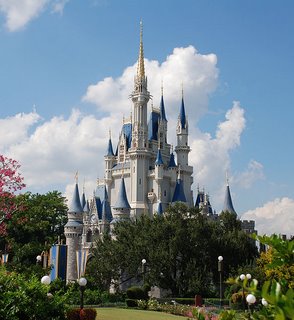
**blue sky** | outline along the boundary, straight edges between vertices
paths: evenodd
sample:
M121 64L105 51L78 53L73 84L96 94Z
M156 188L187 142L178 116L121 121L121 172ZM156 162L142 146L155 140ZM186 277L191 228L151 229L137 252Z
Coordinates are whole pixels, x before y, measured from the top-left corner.
M212 204L218 213L222 208L225 172L229 172L231 190L236 211L244 218L256 220L259 231L293 234L294 224L293 124L294 90L293 55L294 1L225 1L183 0L179 1L61 0L11 0L0 0L0 59L1 63L0 82L0 153L19 159L29 189L36 193L57 189L70 194L75 171L79 170L81 179L86 178L86 189L90 198L97 177L103 177L103 158L110 128L116 143L122 116L128 116L131 106L128 96L132 87L132 79L138 54L139 20L143 20L146 69L154 105L159 104L161 79L163 80L171 143L174 135L173 130L179 108L182 82L184 86L185 100L190 126L191 161L194 166L194 192L198 184L209 192Z

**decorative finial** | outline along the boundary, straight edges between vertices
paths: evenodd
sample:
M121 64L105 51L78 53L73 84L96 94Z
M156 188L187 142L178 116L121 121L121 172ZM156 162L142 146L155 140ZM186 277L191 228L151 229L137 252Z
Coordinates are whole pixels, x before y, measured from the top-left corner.
M161 78L161 96L163 96L163 80Z
M228 170L226 170L226 183L228 187L229 185L229 179L228 174Z
M173 153L173 144L171 144L171 153Z
M140 24L140 41L139 56L138 63L137 76L142 79L145 78L144 62L144 58L143 41L143 24L141 19Z
M85 193L85 178L84 176L83 185L83 193Z
M111 139L111 129L109 129L109 139Z
M78 183L78 171L76 171L75 176L75 178L74 176L76 184Z
M182 98L184 98L184 93L183 80L181 84Z

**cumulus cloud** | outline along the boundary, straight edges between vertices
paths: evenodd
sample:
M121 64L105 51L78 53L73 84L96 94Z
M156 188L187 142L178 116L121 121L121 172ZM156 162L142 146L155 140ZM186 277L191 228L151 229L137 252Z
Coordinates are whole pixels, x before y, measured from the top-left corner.
M52 11L58 13L62 13L65 5L70 0L0 0L0 12L5 15L6 21L5 25L7 29L11 32L17 31L21 29L27 25L30 21L36 18L51 5Z
M52 4L52 8L53 12L57 13L62 14L65 6L69 1L70 0L55 0Z
M0 11L5 15L6 19L6 26L9 31L14 31L18 30L22 28L30 21L35 18L40 14L50 0L21 0L23 1L16 0L0 0Z
M224 196L225 173L230 167L230 151L236 148L240 145L241 136L245 128L246 123L244 111L239 102L235 101L232 107L226 113L224 121L220 122L218 126L214 137L207 133L203 133L199 132L190 138L192 152L191 150L190 157L191 162L194 167L195 177L196 183L201 186L205 186L213 196L213 203L218 206L223 202Z
M274 233L279 234L294 235L293 231L294 229L294 218L293 214L294 210L294 200L287 197L278 198L265 204L261 207L248 211L242 215L242 219L252 220L256 220L256 227L258 230L259 234L265 234L270 235Z
M186 103L187 113L194 124L207 110L209 96L215 89L217 85L218 74L217 63L217 57L213 54L202 55L192 46L184 48L175 48L172 54L167 57L165 61L160 64L158 61L145 59L145 68L148 79L148 88L153 97L153 104L158 106L161 93L161 86L162 80L164 85L164 97L169 120L177 117L179 111L181 96L181 87L183 82L184 90L185 100L191 103ZM83 100L89 102L94 103L100 111L109 112L114 115L124 113L128 116L132 107L132 103L128 98L133 89L134 79L136 72L137 64L126 68L120 77L116 78L108 77L97 83L89 86Z
M249 189L255 181L265 179L265 176L263 170L263 165L255 160L250 160L247 170L240 174L235 176L234 181L237 184L242 187L246 189Z
M28 129L35 124L40 121L41 117L34 111L27 114L21 113L14 116L8 117L4 119L0 119L0 136L6 138L0 140L0 152L4 153L6 148L19 143L25 141L29 138L28 133Z
M1 120L1 124L10 132L14 131L14 135L10 138L11 144L9 144L1 139L0 148L4 154L20 161L22 170L28 189L49 187L49 185L63 185L73 180L74 172L79 169L86 180L95 180L100 169L106 149L106 145L109 125L117 126L116 119L104 118L99 120L91 115L84 115L77 110L73 110L71 116L67 119L60 117L53 117L50 121L40 123L40 116L35 113L26 115L18 116Z

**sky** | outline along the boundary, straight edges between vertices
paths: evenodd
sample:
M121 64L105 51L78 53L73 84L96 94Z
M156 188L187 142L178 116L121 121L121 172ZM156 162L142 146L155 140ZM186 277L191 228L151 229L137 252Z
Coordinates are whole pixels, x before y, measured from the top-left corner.
M129 96L132 91L139 48L140 19L144 26L143 36L146 74L148 78L148 88L153 98L149 105L159 106L162 82L169 131L168 142L175 145L176 137L175 126L180 106L183 85L186 112L189 123L190 161L194 168L194 199L199 187L209 193L211 203L216 212L222 211L227 172L235 210L241 219L253 219L260 234L294 234L294 154L293 147L294 125L294 65L293 61L294 41L294 2L290 0L213 0L124 0L0 0L0 154L19 160L28 191L43 193L57 189L69 197L73 190L75 172L79 172L80 189L83 185L88 199L94 191L97 178L103 178L104 161L110 129L113 143L117 143L123 117L129 117L132 107Z

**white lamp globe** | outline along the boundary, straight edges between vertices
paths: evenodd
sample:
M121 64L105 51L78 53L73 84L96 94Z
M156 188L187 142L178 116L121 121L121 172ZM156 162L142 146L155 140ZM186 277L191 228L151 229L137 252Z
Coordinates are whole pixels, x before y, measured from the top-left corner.
M249 281L250 280L252 276L250 276L252 275L248 273L247 275L246 273L246 277Z
M240 275L240 280L244 281L243 280L245 279L245 275L243 274Z
M36 258L37 262L41 262L42 258L41 255L38 255Z
M51 280L49 276L47 275L43 276L41 279L41 283L45 285L49 285L51 282Z
M142 261L141 261L143 265L146 263L146 259L142 259Z
M218 256L218 260L219 262L223 261L223 256Z
M87 282L87 279L83 277L82 276L79 280L78 278L78 284L82 287L86 286Z
M247 303L250 304L254 304L256 301L256 297L252 294L248 294L246 298Z
M268 306L268 302L263 298L262 297L262 301L261 301L263 306L267 307Z

